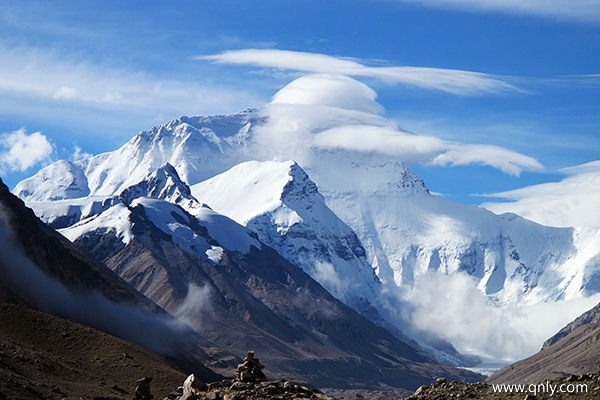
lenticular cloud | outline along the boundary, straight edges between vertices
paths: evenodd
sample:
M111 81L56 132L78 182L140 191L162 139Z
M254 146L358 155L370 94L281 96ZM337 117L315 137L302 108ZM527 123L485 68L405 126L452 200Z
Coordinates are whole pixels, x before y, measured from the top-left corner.
M340 75L309 75L297 79L286 86L273 96L272 104L298 104L327 106L376 114L381 114L384 108L376 101L377 93L372 89L364 84L346 76Z
M318 74L300 77L287 85L274 95L272 102L262 109L267 122L256 130L257 154L261 154L266 159L293 159L308 167L315 151L341 150L353 153L368 153L391 157L406 162L440 166L469 165L486 165L517 176L524 170L539 170L544 167L535 159L501 147L482 144L467 144L445 141L430 135L421 135L404 131L393 121L383 117L384 107L376 101L377 93L365 84L347 76L324 74Z

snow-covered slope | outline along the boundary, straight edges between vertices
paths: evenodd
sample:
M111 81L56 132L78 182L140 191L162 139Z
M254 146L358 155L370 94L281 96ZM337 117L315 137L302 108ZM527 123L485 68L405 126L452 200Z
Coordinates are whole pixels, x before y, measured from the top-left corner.
M264 162L250 161L238 165L223 173L192 187L193 194L217 212L224 214L257 233L260 240L272 247L291 262L301 267L339 299L357 306L365 299L374 304L381 290L379 280L365 257L365 251L355 233L326 206L325 200L314 183L300 166L292 161L279 162L271 161Z
M230 159L230 148L244 142L252 125L260 121L260 117L254 111L246 111L227 116L197 117L182 117L166 124L137 134L128 142L116 151L101 154L76 163L60 161L45 168L32 177L21 182L13 189L16 195L27 201L53 200L86 196L112 196L141 181L158 168L167 163L173 165L184 181L197 183L229 168L238 161Z
M406 193L401 187L380 189L366 193L330 193L329 203L333 210L357 232L382 281L412 288L416 279L433 271L438 271L447 274L466 272L474 279L481 291L502 304L520 302L533 303L566 299L600 292L600 266L598 262L597 231L593 229L555 228L542 226L513 214L497 215L478 207L461 205L423 192Z
M90 194L87 177L81 163L75 163L65 160L60 160L42 169L33 177L25 180L21 182L15 187L14 192L17 196L26 201L51 201L84 197Z
M70 240L74 241L91 233L100 234L112 233L127 245L134 236L133 229L135 218L142 218L170 237L171 241L183 249L218 263L224 249L246 253L253 247L260 248L260 244L247 229L228 218L199 203L191 194L189 187L181 181L176 171L170 164L166 164L136 184L123 190L120 195L105 199L97 213L83 218L77 222L59 231Z

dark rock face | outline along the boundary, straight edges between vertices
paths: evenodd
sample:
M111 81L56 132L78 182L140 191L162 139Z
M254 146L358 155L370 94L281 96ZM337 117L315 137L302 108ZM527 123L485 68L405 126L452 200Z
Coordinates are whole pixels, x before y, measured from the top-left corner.
M157 312L159 308L131 287L104 265L87 255L62 236L39 220L31 210L25 207L24 203L10 192L0 179L0 212L3 217L0 222L10 228L11 233L4 240L10 240L11 244L21 251L43 272L76 291L84 293L93 290L102 294L105 298L121 303L135 304ZM14 267L5 256L0 261L0 273ZM43 304L37 304L30 298L21 298L24 303L43 308Z

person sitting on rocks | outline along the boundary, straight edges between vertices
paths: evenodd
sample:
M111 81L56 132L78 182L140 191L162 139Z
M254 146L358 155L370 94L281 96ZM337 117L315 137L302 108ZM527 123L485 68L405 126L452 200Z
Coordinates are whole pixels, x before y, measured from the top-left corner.
M266 380L266 377L262 370L265 366L261 364L258 358L254 358L254 352L250 350L245 358L243 363L238 365L237 368L238 379L243 382L257 382Z
M136 382L135 395L135 400L151 400L155 397L151 394L150 383L153 377L147 377L140 379Z

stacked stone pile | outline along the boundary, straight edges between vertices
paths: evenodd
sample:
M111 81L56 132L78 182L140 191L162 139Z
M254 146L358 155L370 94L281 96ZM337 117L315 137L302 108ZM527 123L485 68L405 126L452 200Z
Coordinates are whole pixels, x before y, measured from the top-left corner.
M290 381L283 380L279 381L269 381L262 371L264 365L254 356L254 352L249 352L243 362L236 367L236 378L207 383L203 382L194 374L189 375L182 385L167 395L164 400L261 400L265 399L284 400L334 400L334 398L326 395L315 389ZM138 380L135 393L135 400L149 400L154 398L150 390L151 377Z
M333 400L333 398L323 394L316 390L290 381L270 381L266 380L258 382L243 382L237 379L220 381L209 383L200 382L194 375L190 375L186 380L183 385L168 395L164 400L254 400L273 399L288 400L292 399L303 400Z

